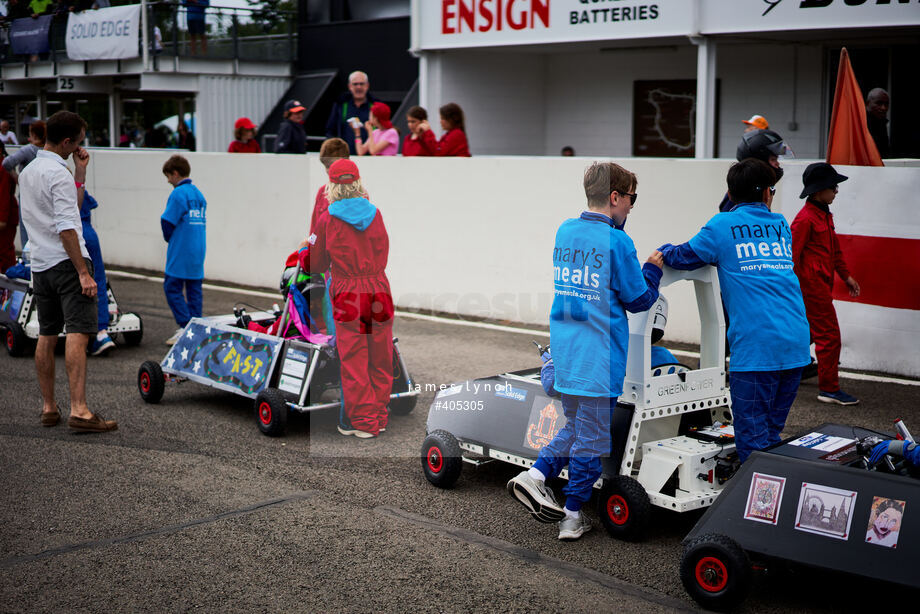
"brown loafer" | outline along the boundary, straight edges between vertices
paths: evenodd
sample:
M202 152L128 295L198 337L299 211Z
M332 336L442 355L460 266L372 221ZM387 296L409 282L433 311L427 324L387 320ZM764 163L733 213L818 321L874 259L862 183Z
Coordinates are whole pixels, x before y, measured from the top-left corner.
M68 426L73 430L77 432L105 432L117 430L117 422L113 420L107 420L98 414L94 414L91 418L85 419L71 416L68 421Z
M60 414L59 409L56 408L54 412L41 412L41 425L44 427L52 427L58 424L60 420Z

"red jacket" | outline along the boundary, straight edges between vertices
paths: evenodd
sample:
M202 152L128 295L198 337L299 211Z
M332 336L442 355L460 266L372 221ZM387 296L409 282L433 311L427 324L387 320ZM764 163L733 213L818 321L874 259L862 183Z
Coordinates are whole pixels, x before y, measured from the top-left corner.
M235 140L231 142L228 148L228 152L233 153L261 153L261 149L256 140L255 139L251 139L245 143Z
M322 214L328 210L329 204L325 194L326 186L324 183L318 190L315 198L313 211L311 217L310 230L310 234L315 233L315 228L317 227L317 223Z
M830 292L833 287L833 275L835 271L844 280L850 277L835 230L832 213L809 201L800 211L791 225L793 258L795 271L799 278L803 293L814 292Z
M422 146L421 139L412 139L413 134L409 134L404 138L402 149L402 154L404 157L417 156L425 156L429 155Z
M355 318L372 316L377 322L393 318L393 306L389 282L385 272L388 258L389 240L381 213L377 210L368 226L363 230L331 214L327 210L318 219L312 234L314 242L309 248L301 252L300 261L305 270L322 273L332 268L331 292L336 321L347 321ZM366 312L371 300L384 304L382 311L371 314ZM353 201L366 201L362 199L349 199Z
M439 141L435 141L435 136L431 130L426 130L419 139L425 155L446 157L450 156L457 157L471 157L465 132L457 128L454 128L443 135Z

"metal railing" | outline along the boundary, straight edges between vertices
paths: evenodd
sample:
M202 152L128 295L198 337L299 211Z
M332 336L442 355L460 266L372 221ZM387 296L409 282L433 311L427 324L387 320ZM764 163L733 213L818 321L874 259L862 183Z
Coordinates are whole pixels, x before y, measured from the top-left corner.
M188 31L187 10L178 0L147 3L147 28L148 50L152 68L156 70L161 57L193 57L258 61L276 61L287 62L296 60L297 48L297 11L274 11L264 8L246 8L211 6L206 9L204 42L192 39ZM10 19L0 20L0 64L67 61L66 42L67 12L53 16L49 34L49 52L36 56L12 55L9 35Z

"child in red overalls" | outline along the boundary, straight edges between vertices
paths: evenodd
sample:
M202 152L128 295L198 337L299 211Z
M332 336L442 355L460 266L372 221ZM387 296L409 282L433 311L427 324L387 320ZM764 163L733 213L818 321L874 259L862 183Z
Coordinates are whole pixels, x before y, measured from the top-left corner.
M791 225L795 271L799 279L818 363L819 392L818 401L843 405L854 405L860 402L857 398L842 391L839 386L838 367L841 345L840 331L832 299L832 292L835 272L845 281L851 296L859 296L860 286L850 274L844 261L829 208L838 191L838 184L848 179L826 163L813 163L807 167L803 175L804 188L800 196L808 200Z
M351 160L338 160L329 167L329 182L327 189L329 209L320 215L311 235L300 245L300 262L304 269L319 273L332 270L331 289L334 321L336 325L336 343L341 365L341 377L344 407L338 427L340 433L361 438L375 437L386 428L388 418L387 405L391 392L393 376L392 361L392 332L394 309L388 280L385 271L388 255L388 235L380 212L367 200L357 167Z

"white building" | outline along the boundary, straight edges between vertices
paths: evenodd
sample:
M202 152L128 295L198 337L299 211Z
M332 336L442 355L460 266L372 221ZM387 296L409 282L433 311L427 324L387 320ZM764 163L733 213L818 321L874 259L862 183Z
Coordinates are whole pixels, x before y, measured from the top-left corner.
M895 156L920 157L920 137L913 115L920 106L920 91L915 78L920 52L920 0L412 0L412 46L420 58L420 103L432 113L444 102L458 102L465 111L471 151L475 154L557 155L563 146L573 146L578 155L734 157L744 120L755 114L765 116L801 159L823 156L840 48L847 46L864 93L879 86L891 92L890 128Z

